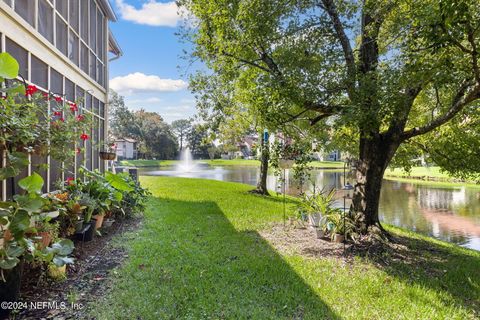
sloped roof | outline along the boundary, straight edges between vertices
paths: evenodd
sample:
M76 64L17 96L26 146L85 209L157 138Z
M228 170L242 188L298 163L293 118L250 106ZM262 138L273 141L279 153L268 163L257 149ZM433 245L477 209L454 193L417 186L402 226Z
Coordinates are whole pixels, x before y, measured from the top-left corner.
M134 139L130 138L115 138L114 141L117 142L125 141L126 142L134 143L138 142Z
M110 21L116 22L117 21L117 17L109 1L110 0L98 0L97 2L104 12Z

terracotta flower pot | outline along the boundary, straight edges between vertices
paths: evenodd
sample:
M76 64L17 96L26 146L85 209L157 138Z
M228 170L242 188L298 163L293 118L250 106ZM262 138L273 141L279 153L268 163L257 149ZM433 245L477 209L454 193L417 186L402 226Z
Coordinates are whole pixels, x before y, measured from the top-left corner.
M38 234L41 238L39 241L39 242L41 245L41 249L43 249L49 246L52 240L52 235L48 232L39 232Z
M340 234L335 234L334 239L334 240L336 243L340 243L344 242L345 238L344 235Z
M96 215L92 217L96 220L96 229L100 229L102 227L104 218L104 215Z
M7 242L11 241L13 239L13 235L9 229L8 229L4 231L4 241Z

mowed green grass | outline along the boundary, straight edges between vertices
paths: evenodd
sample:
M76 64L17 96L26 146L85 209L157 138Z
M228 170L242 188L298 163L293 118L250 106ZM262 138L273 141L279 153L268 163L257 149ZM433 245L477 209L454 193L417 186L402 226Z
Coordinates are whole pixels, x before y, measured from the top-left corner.
M176 160L123 160L119 163L125 166L148 167L158 167L175 165L180 161ZM206 163L213 166L259 166L261 162L257 160L235 159L229 160L219 159L212 160L197 160L200 162ZM343 162L335 161L314 161L309 164L315 168L338 169L343 168L344 164Z
M406 172L402 169L398 168L392 169L388 169L384 172L386 176L399 177L406 177L421 178L428 177L442 179L447 180L453 178L446 173L441 171L440 167L433 166L431 167L413 167L410 172Z
M93 305L92 315L99 319L413 319L476 319L480 314L480 253L389 227L391 232L408 240L417 251L406 259L390 259L388 264L381 264L382 256L368 258L356 257L347 263L341 258L309 258L293 254L281 254L259 235L258 231L269 227L272 223L281 222L283 214L281 198L266 198L248 193L250 186L233 183L195 179L164 177L141 177L142 184L150 189L153 195L146 212L143 228L118 242L127 248L129 255L124 265L112 275L112 289L104 299ZM288 199L289 211L296 200Z

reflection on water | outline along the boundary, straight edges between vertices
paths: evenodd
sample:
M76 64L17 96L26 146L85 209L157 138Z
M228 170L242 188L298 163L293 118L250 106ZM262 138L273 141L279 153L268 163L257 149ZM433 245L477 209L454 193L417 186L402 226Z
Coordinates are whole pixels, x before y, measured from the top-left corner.
M438 187L434 185L428 185L384 180L381 194L380 211L381 220L385 222L467 247L480 250L480 189L461 187ZM197 171L179 173L171 168L160 170L152 168L143 168L139 174L148 175L163 175L210 179L245 183L256 186L259 170L255 167L210 167L199 167ZM316 186L328 190L332 188L340 189L343 185L343 171L313 170L311 179ZM286 178L287 182L287 193L296 195L302 190L311 189L312 183L302 186L297 185L289 173ZM280 181L276 176L269 175L267 181L268 189L279 192Z

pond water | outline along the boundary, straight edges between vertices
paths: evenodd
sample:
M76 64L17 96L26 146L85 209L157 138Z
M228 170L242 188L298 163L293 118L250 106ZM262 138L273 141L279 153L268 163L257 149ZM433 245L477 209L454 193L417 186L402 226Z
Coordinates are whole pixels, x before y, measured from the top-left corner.
M381 193L380 216L383 222L401 227L476 250L480 250L480 188L471 188L463 186L453 187L446 187L429 184L412 183L384 180ZM172 168L140 168L139 175L161 175L210 179L243 183L252 185L256 185L259 172L258 167L240 166L211 167L201 165L189 172L179 172ZM332 188L341 189L344 184L343 171L323 170L312 170L311 175L313 183L319 188L323 188L328 190ZM300 192L300 187L295 183L291 171L286 177L287 194L296 195ZM269 174L267 182L268 188L273 191L281 192L281 184L278 178ZM312 188L311 184L303 187L304 191ZM343 200L338 204L343 207Z

